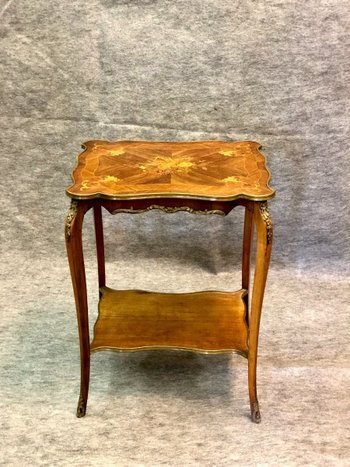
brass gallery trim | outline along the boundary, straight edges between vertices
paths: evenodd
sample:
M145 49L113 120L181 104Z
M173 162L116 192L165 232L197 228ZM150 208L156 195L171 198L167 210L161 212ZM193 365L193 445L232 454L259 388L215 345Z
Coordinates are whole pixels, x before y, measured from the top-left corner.
M267 244L270 244L272 240L273 232L273 227L271 218L268 207L267 202L262 202L259 207L263 219L266 225L267 231Z
M71 235L71 225L73 220L77 213L78 202L74 200L72 200L69 209L68 213L66 217L65 226L65 236L67 240L69 240Z
M158 205L152 205L148 207L143 209L137 209L129 208L131 209L122 208L114 210L111 214L124 213L141 213L149 211L154 209L158 209L166 213L173 213L183 211L195 214L204 215L210 215L215 214L225 216L225 212L218 210L199 210L184 206L182 207L170 207Z

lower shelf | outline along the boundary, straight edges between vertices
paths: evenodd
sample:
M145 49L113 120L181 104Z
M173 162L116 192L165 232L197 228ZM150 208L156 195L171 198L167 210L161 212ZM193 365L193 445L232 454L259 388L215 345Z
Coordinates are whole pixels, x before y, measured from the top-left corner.
M246 356L248 349L247 343L248 335L248 329L246 319L246 308L243 298L246 294L247 290L241 290L237 292L218 292L210 291L181 294L159 293L130 290L118 291L105 287L101 289L102 295L99 305L99 315L94 328L94 337L90 347L91 351L108 350L132 351L149 349L179 349L210 353L232 351L237 351Z

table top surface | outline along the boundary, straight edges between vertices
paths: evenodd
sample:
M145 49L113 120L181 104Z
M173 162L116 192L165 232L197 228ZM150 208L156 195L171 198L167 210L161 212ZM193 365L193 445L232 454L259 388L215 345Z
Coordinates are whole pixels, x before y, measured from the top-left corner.
M75 199L83 199L102 198L114 200L156 198L188 198L227 201L242 198L258 201L268 200L274 197L275 191L268 185L270 174L265 163L265 156L258 150L261 146L258 142L243 141L237 142L215 141L178 142L124 141L113 142L96 140L83 143L84 151L78 157L78 163L72 174L73 183L66 191L67 195Z

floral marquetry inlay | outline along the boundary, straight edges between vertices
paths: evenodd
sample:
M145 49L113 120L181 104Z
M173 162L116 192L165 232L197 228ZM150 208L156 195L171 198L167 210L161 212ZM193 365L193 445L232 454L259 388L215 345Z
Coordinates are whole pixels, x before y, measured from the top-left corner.
M240 197L260 201L274 197L274 191L268 185L269 175L263 154L259 150L260 144L248 141L238 142L208 141L192 142L162 142L128 141L113 142L103 141L90 141L84 144L85 151L79 155L77 166L73 173L74 184L67 189L67 194L76 199L96 198L101 197L109 199L132 199L152 197L186 197L199 199L224 200L232 200Z

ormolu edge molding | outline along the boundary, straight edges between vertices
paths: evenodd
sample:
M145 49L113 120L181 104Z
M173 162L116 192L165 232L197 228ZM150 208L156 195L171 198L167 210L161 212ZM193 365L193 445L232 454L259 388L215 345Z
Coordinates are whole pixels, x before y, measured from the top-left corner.
M66 217L65 226L65 236L67 240L69 240L71 235L71 225L73 220L77 213L78 203L76 200L72 200L69 209L68 213Z
M273 230L273 226L271 218L266 200L265 202L260 202L259 208L263 219L266 225L267 231L267 244L269 244L272 242Z
M215 214L225 216L225 212L220 210L199 210L191 208L186 206L176 207L172 207L157 205L151 205L146 208L142 209L132 209L134 208L126 209L121 208L113 211L112 214L123 213L139 213L146 212L151 210L156 209L160 210L166 213L173 213L183 211L195 214L204 215L211 215Z

